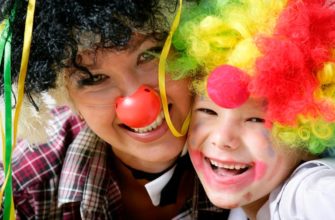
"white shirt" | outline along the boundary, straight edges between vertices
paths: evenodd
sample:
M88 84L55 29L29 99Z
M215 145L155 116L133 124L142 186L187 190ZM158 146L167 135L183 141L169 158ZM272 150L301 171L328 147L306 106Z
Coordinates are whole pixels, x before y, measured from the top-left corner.
M306 162L300 165L285 182L270 193L269 199L260 209L257 214L257 220L328 220L335 219L335 158L323 158ZM241 214L241 208L233 210L229 220L246 220L246 217L244 213ZM236 213L240 213L238 218Z

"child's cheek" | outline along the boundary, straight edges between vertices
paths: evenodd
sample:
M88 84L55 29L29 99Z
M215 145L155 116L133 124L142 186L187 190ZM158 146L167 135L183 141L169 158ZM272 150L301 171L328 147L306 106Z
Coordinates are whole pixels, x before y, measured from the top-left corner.
M192 148L198 147L196 145L197 142L195 137L198 135L196 135L198 130L199 130L199 123L195 123L197 124L192 125L192 128L191 126L189 133L188 131L187 143L188 141L188 146Z
M191 124L190 128L189 135L193 135L198 133L200 129L199 129L202 125L203 123L200 121L197 122L193 124Z
M273 145L271 144L268 145L268 151L267 149L268 155L269 157L274 158L276 154L276 153L273 148Z
M203 157L201 152L197 150L191 149L189 149L190 159L191 157L192 162L194 167L199 169L202 168L202 162L201 164L202 158Z
M268 129L264 128L264 130L262 132L263 137L267 142L266 147L267 145L267 153L269 157L274 158L276 154L275 150L274 150L271 138L271 134Z
M267 165L263 162L259 161L256 161L255 164L255 179L256 181L261 179L263 178L265 174L267 169Z

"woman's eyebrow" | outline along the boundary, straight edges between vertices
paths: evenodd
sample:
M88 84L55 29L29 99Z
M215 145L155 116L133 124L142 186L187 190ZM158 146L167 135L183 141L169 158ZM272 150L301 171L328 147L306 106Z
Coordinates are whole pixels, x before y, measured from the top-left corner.
M156 45L152 47L151 47L146 50L147 52L153 55L157 55L160 54L163 48L163 45Z
M129 42L129 46L128 48L129 52L133 52L135 51L142 46L144 42L148 39L150 39L150 37L148 36L142 36L134 35L133 39Z

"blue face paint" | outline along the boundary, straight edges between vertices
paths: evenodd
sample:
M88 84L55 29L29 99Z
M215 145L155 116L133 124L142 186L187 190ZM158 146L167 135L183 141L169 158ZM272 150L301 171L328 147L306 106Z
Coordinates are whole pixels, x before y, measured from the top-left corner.
M266 129L265 128L262 132L263 137L267 140L269 144L267 148L268 154L271 157L275 157L276 153L273 146L271 136L270 137L271 133Z

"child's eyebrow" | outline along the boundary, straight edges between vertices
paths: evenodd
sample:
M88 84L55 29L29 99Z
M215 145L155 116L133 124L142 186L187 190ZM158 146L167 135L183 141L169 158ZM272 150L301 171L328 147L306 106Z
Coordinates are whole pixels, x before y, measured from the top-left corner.
M263 101L260 102L252 103L251 108L256 110L259 111L266 112L267 106L267 102Z

